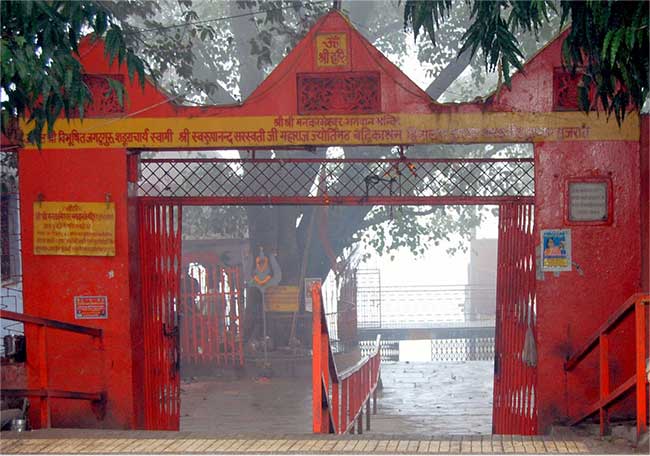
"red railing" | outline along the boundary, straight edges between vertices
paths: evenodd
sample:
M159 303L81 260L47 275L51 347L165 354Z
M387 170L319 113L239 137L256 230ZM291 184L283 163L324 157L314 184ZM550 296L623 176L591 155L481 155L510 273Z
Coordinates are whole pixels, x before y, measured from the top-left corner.
M574 425L583 421L598 412L599 416L601 436L608 432L609 419L608 408L631 391L636 388L636 407L637 437L647 431L648 426L646 385L648 381L646 370L646 359L648 339L648 333L646 309L650 303L650 295L638 293L629 298L587 341L583 346L565 361L565 371L570 372L597 347L599 348L599 400L588 407L587 411L571 420L569 424ZM609 336L625 318L634 314L635 326L635 374L612 390L610 383L609 343Z
M365 405L366 429L370 430L370 399L373 399L373 413L377 412L377 389L380 372L380 337L378 335L374 352L360 360L357 364L339 373L336 366L330 344L320 285L316 284L312 287L313 317L313 350L312 375L313 432L341 434L354 431L355 422L360 435L363 431L363 417Z
M105 392L93 393L52 389L49 386L47 358L46 332L48 328L88 335L101 341L103 334L103 330L59 321L4 310L0 310L0 318L38 326L38 365L39 389L0 389L2 396L9 397L39 397L39 410L37 424L39 428L51 428L50 398L59 398L91 401L95 413L101 420L105 410L106 396Z

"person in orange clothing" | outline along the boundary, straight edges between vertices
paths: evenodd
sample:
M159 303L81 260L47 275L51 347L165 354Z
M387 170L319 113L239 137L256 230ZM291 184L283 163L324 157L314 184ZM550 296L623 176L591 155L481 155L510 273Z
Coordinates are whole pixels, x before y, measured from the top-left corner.
M562 252L560 247L555 245L553 238L549 238L546 247L544 251L544 256L561 256Z

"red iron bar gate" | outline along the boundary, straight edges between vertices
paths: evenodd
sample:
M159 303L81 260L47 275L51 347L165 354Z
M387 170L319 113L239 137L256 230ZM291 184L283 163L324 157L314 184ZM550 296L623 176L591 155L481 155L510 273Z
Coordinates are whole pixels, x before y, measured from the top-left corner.
M144 392L145 426L146 430L178 430L180 406L179 342L178 310L180 291L181 243L182 210L180 206L169 204L150 204L140 203L139 208L139 234L142 290L141 294L145 357L144 364L145 388Z
M496 328L495 333L495 354L493 412L493 433L531 435L537 434L536 376L536 356L534 343L536 339L535 274L535 247L533 225L533 204L501 204L499 211Z
M183 272L200 272L191 277L199 276L193 281L186 276L181 285L181 360L184 366L198 367L223 366L243 366L244 362L242 329L243 303L243 292L239 267L226 267L216 264L205 264L193 263L184 265Z

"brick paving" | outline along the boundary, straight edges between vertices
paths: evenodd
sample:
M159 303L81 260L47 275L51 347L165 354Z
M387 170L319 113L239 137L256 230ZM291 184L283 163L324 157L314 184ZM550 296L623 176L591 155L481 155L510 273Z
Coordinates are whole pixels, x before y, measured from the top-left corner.
M638 450L625 442L595 438L572 428L550 436L494 436L489 434L491 426L491 363L478 364L470 363L452 365L395 363L383 365L384 390L379 402L379 414L372 416L371 431L360 435L324 436L311 434L311 384L309 378L299 377L288 378L278 377L264 383L249 377L236 382L223 379L204 379L183 383L181 432L153 431L126 431L91 429L50 429L19 433L4 432L0 434L0 454L331 454L547 454L627 454L637 452L648 455L647 449Z
M234 436L219 438L210 438L203 436L190 436L181 434L151 432L149 436L140 432L127 431L114 433L105 430L103 436L96 436L98 431L64 430L44 430L21 434L13 433L3 433L0 443L0 454L172 454L317 454L326 453L371 454L485 454L495 453L541 454L562 452L566 454L623 453L630 450L619 446L607 445L594 439L579 438L573 439L555 439L544 436L525 437L515 436L410 436L388 435L358 436L324 436L304 435L267 437Z

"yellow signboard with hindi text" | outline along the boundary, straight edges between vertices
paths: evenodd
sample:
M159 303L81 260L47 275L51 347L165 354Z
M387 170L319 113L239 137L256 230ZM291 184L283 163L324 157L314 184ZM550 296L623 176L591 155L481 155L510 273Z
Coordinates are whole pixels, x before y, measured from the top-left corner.
M34 255L94 256L115 256L115 208L114 203L108 202L97 203L67 202L35 202L33 206L34 214Z
M350 65L347 33L322 33L316 35L316 58L318 67L344 67Z
M580 112L527 113L513 112L477 112L472 113L403 114L262 116L171 118L134 118L116 119L107 123L105 119L76 119L58 123L52 135L42 134L42 149L180 149L195 148L234 149L345 145L385 145L450 143L461 144L482 143L572 141L639 141L639 116L631 112L620 128L614 120L607 121L606 116L586 115ZM23 131L30 131L30 124L22 123ZM35 144L27 143L25 148L36 148Z
M299 309L299 287L295 286L273 286L275 287L270 287L266 290L265 303L266 310L269 312L297 312Z

